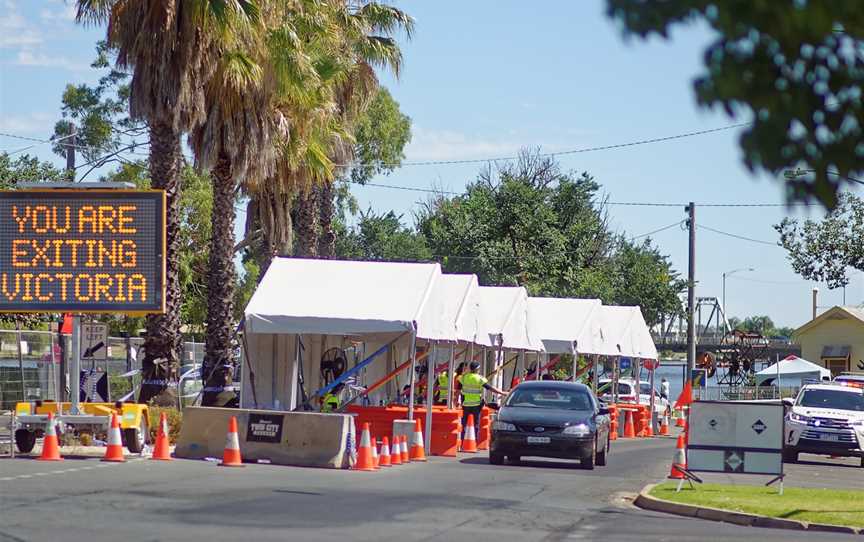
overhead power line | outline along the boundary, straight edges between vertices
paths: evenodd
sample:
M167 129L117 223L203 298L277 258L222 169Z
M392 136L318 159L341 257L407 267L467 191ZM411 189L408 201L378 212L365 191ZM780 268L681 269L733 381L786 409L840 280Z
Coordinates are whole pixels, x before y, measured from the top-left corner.
M766 245L777 247L781 246L775 242L771 242L752 238L731 233L723 231L699 224L697 224L697 228L706 230L718 234L750 242Z
M668 225L646 233L630 237L630 240L635 240L643 237L647 237L670 229L679 226L685 222L683 219Z

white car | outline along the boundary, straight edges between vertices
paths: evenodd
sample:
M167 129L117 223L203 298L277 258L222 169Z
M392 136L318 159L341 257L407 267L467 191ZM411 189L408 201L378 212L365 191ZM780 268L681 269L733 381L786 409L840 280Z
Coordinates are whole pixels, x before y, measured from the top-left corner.
M639 384L640 391L638 401L635 394L635 381L631 379L619 379L618 384L618 401L622 403L636 403L646 405L650 404L651 383L643 380ZM598 394L601 399L605 401L612 401L611 384L611 379L601 379L598 384ZM654 411L657 416L663 416L669 408L669 404L668 400L661 397L659 392L655 389L654 391L655 401Z
M805 384L787 412L784 435L784 460L788 462L797 461L799 452L836 456L862 457L861 467L864 467L864 389L855 385L839 383Z

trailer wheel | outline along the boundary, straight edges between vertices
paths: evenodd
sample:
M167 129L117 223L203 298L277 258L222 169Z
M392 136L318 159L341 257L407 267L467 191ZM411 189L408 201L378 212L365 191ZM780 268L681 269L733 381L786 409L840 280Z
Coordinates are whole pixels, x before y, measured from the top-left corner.
M17 449L21 453L28 453L32 451L35 445L37 437L36 432L25 429L19 429L15 431L15 441Z
M132 453L141 453L149 439L149 427L146 419L142 415L142 420L139 428L129 429L123 429L123 439L128 450Z

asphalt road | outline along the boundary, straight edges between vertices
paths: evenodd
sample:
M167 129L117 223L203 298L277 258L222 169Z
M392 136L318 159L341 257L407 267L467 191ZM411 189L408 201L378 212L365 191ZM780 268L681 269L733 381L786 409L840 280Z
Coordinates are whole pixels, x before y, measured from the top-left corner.
M27 459L0 459L0 541L129 541L246 540L253 542L274 540L323 541L506 541L607 540L611 541L800 540L836 540L843 537L749 528L642 511L631 506L626 499L646 484L666 476L674 444L672 439L639 440L614 442L609 466L586 472L567 462L532 460L517 466L489 466L484 454L453 459L433 458L426 464L414 464L371 473L254 465L239 469L220 468L209 462L179 460L169 463L135 460L119 465L84 459L48 464Z

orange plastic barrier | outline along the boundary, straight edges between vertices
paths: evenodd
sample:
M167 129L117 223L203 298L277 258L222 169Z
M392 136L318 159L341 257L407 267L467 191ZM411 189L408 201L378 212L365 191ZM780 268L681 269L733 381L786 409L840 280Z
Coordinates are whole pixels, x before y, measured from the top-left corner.
M458 440L461 429L461 410L449 410L442 406L433 406L430 451L431 455L456 457L457 453ZM378 439L385 436L392 440L392 429L394 420L407 420L407 406L367 407L351 405L346 408L345 413L356 415L355 426L362 427L364 423L369 423L372 432ZM424 423L427 409L419 407L414 409L414 417Z
M617 406L613 404L609 404L608 408L610 412L610 440L618 440L618 427L619 423L618 420L619 415Z
M487 407L483 407L481 414L481 419L479 424L479 428L477 436L477 446L478 450L488 450L490 446L491 436L491 410ZM460 422L461 420L461 414L460 416Z

